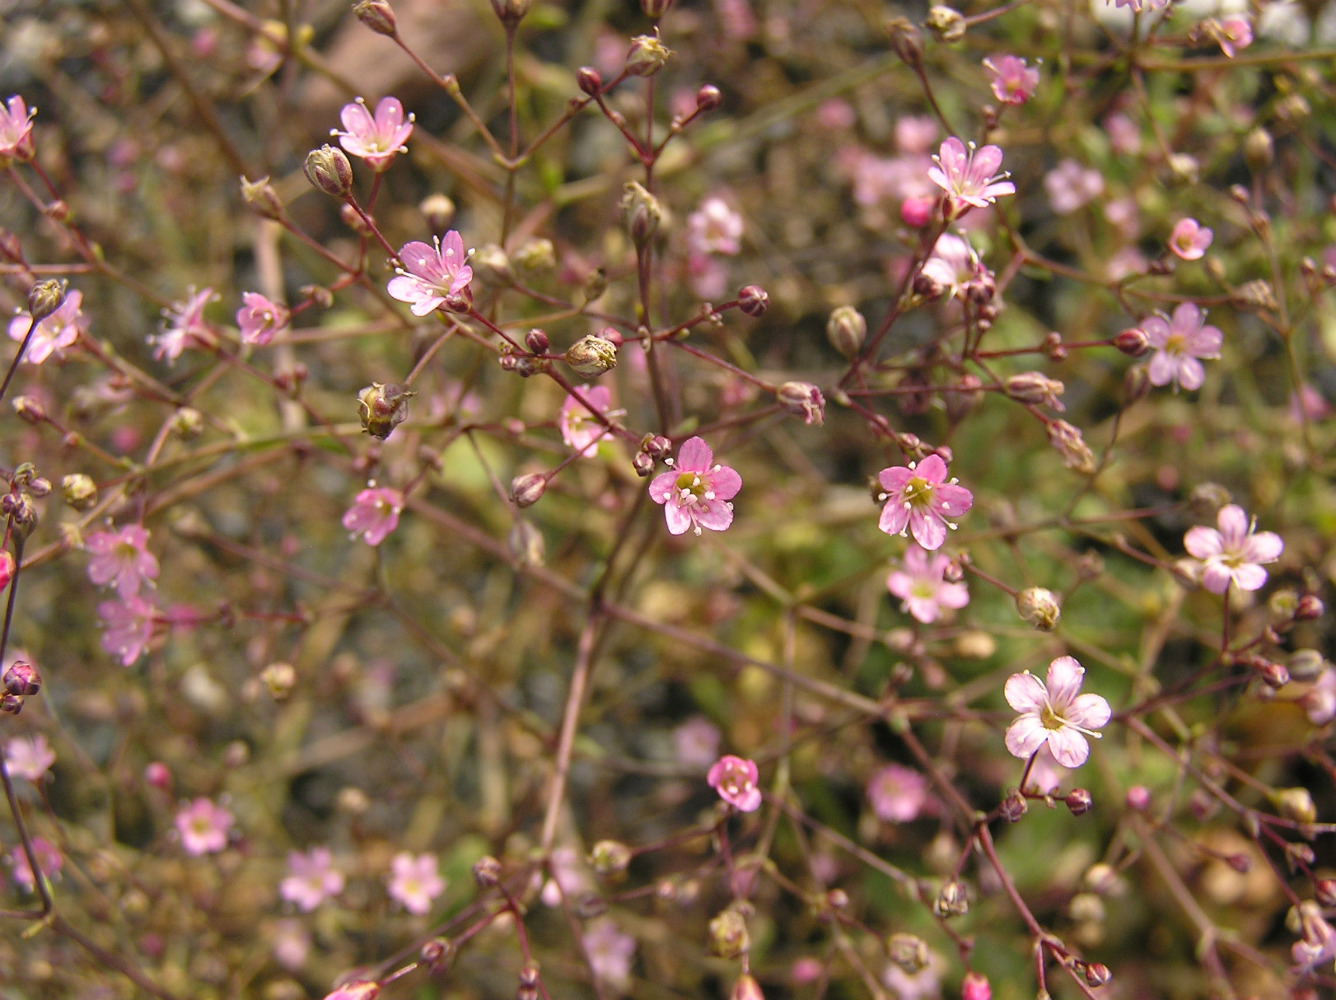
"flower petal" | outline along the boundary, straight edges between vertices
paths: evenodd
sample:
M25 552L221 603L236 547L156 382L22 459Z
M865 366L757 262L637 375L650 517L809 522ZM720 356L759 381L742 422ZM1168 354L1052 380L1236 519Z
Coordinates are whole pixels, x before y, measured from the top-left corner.
M685 533L692 526L692 519L686 508L680 506L675 502L667 502L664 507L667 526L671 534L678 535Z
M909 512L905 508L903 504L894 497L884 505L878 524L880 530L890 535L896 535L902 533L905 529L909 519Z
M1083 765L1089 757L1089 746L1084 736L1074 729L1068 728L1048 731L1047 739L1049 747L1056 761L1064 767L1073 768Z
M1018 758L1026 759L1033 755L1045 742L1050 731L1045 728L1036 715L1028 714L1020 717L1009 726L1005 735L1005 743L1008 751Z
M1083 682L1084 670L1076 659L1070 656L1061 656L1050 662L1045 684L1050 702L1061 715L1066 715L1065 709L1074 703L1080 691Z
M1004 695L1009 705L1018 712L1027 713L1038 713L1048 702L1048 692L1043 682L1028 671L1011 675L1006 682L1004 688Z
M1245 591L1256 591L1265 585L1268 574L1261 566L1251 563L1246 563L1233 568L1231 575L1234 582L1239 588Z
M947 476L947 465L940 456L933 454L923 459L916 467L914 471L916 476L921 478L930 483L936 484L944 482Z
M1279 558L1284 548L1284 543L1280 536L1273 532L1266 531L1256 533L1246 540L1243 549L1244 558L1249 562L1260 563L1272 562Z
M710 480L711 488L717 500L730 500L738 493L742 485L741 476L733 469L723 465L717 472L712 473Z
M694 505L696 522L701 526L712 530L721 531L727 529L733 521L734 513L731 507L727 503L717 500L700 500Z
M707 444L699 437L692 437L682 444L679 450L677 458L677 468L681 471L704 471L710 469L713 464L713 453Z
M1075 699L1071 707L1064 714L1065 720L1085 730L1095 730L1103 728L1111 719L1111 709L1106 699L1097 694L1090 693L1080 695Z
M1187 531L1184 540L1184 545L1187 552L1195 558L1204 560L1221 555L1223 551L1222 540L1220 533L1213 529L1202 526L1194 526Z
M910 530L914 538L923 548L931 551L940 548L945 540L947 532L946 524L941 516L931 511L927 511L915 506L909 513Z
M652 499L657 503L663 504L671 497L676 495L676 481L678 473L674 471L667 471L656 476L650 484L649 491Z

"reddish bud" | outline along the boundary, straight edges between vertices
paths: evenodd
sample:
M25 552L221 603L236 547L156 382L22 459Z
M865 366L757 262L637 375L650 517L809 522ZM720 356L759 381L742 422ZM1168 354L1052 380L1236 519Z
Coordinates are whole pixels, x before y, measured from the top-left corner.
M1125 800L1128 808L1137 812L1142 812L1149 808L1150 802L1150 792L1145 786L1137 785L1132 787L1127 791Z
M31 664L23 660L15 660L5 671L3 675L3 687L9 693L16 696L25 697L36 695L42 686L41 676Z
M1325 908L1336 907L1336 878L1322 878L1315 883L1315 896L1318 903Z
M633 467L637 475L642 478L648 477L653 471L655 467L655 460L651 455L644 451L640 451L633 457Z
M501 872L501 863L493 856L484 856L475 863L472 870L475 882L479 887L488 888L495 886L499 880Z
M392 8L386 0L359 0L353 6L353 11L358 20L372 31L393 38L397 33L397 24L396 17Z
M550 346L549 336L544 331L536 328L530 330L525 337L525 342L527 349L536 354L543 354L547 352Z
M577 84L580 90L591 97L600 94L602 87L602 77L596 68L585 66L579 69L576 76Z
M764 289L755 285L748 285L739 290L738 297L739 307L743 313L753 318L758 318L764 315L769 306L769 295Z
M172 775L166 764L158 761L154 761L147 765L144 772L145 781L150 785L163 791L170 791L173 783Z
M16 562L12 554L7 550L0 550L0 591L9 585L15 574L17 567Z
M430 973L439 973L444 971L452 962L457 950L453 942L445 938L434 938L423 945L420 951L420 959Z
M961 989L961 1000L991 1000L992 994L990 982L984 974L974 971L969 971L964 978Z
M1112 974L1108 966L1102 963L1095 962L1087 964L1084 971L1084 978L1091 987L1102 987L1111 981Z
M696 98L697 108L701 111L709 111L718 108L722 103L722 94L718 87L712 84L705 84L698 90Z
M1317 596L1313 594L1304 594L1299 597L1294 610L1294 617L1296 621L1314 620L1320 618L1325 612L1324 602Z
M511 484L510 498L517 506L522 508L530 506L542 497L545 491L548 479L540 473L531 473L516 477Z
M8 693L0 695L0 714L17 715L21 712L23 705L23 697Z
M1087 789L1078 788L1070 792L1064 800L1070 812L1075 816L1080 816L1093 809L1093 797Z
M1139 328L1133 327L1124 330L1113 338L1113 345L1121 352L1131 357L1142 357L1149 349L1149 340L1144 331Z

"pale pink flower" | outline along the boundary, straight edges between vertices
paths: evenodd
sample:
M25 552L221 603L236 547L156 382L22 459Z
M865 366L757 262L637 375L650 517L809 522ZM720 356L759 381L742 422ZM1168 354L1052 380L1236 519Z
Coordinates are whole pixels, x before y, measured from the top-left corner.
M718 13L721 27L726 38L737 41L748 41L755 37L758 29L758 22L749 0L715 0L715 6Z
M934 622L941 616L943 609L960 609L970 602L967 586L961 582L948 582L943 578L952 560L940 553L932 555L916 545L911 545L906 551L901 568L891 572L886 580L889 593L903 601L901 607L919 622L926 624Z
M331 130L331 135L339 137L340 145L349 153L363 159L371 169L377 172L385 171L396 154L407 152L405 144L413 130L414 115L410 114L405 119L403 106L397 98L387 96L378 101L374 115L366 108L364 99L360 97L342 108L340 117L346 131Z
M687 244L691 251L698 254L713 254L736 255L740 249L740 241L744 227L743 219L722 197L714 196L705 199L697 210L689 215L687 221Z
M687 279L692 293L703 301L717 301L728 292L730 269L725 261L716 256L692 252L688 254L685 267Z
M574 900L595 889L595 884L583 861L582 855L572 847L562 846L554 849L551 853L548 866L552 877L543 884L540 897L544 904L550 907L560 906L563 900Z
M1254 39L1252 26L1246 15L1234 14L1225 17L1218 22L1213 33L1225 56L1232 59L1237 52L1250 46Z
M930 115L906 115L896 119L894 126L894 136L896 148L903 154L927 154L934 144L938 142L941 127L938 119Z
M161 332L148 338L154 349L155 359L173 362L178 359L186 347L209 346L215 341L203 317L203 311L207 304L217 298L210 287L196 293L193 288L188 289L186 300L174 304L164 311L165 323Z
M593 976L602 987L620 994L625 992L631 984L632 965L637 945L633 937L619 930L610 917L601 917L589 922L583 932L583 945Z
M811 956L804 956L795 960L789 971L790 981L795 984L804 985L817 981L821 977L826 965L820 960Z
M300 969L305 962L311 950L312 938L302 919L286 918L275 921L270 939L272 955L279 965L290 971L294 972Z
M92 556L88 566L88 574L92 582L100 586L112 585L123 602L138 595L142 587L154 587L153 580L159 575L159 563L155 556L147 550L148 531L136 524L128 524L116 531L98 531L86 537L84 546Z
M990 144L977 149L972 143L967 147L959 138L950 137L941 144L938 154L933 157L935 165L928 170L928 178L947 193L946 217L957 218L973 208L983 208L993 204L998 196L1015 194L1015 185L998 172L1004 155L998 146Z
M1109 139L1112 151L1123 157L1135 156L1141 150L1141 129L1127 114L1116 112L1104 118L1103 128Z
M362 536L367 545L378 546L396 528L405 502L403 493L397 489L369 486L358 494L353 505L344 514L342 520L343 527L350 532L351 537Z
M245 292L242 297L244 305L237 311L235 316L243 343L261 346L268 344L276 334L287 327L290 315L285 307L270 300L262 294L254 292Z
M62 359L64 350L75 345L81 334L86 333L87 323L81 312L82 293L77 290L71 290L57 309L39 322L33 332L23 359L26 363L39 365L53 355L58 359ZM9 322L8 333L10 339L21 342L27 337L31 322L31 315L25 311L18 314Z
M345 884L344 876L332 867L332 853L327 847L314 847L306 852L290 852L287 859L288 873L279 883L279 894L281 898L294 904L303 912L313 912L323 901L333 898L343 891Z
M1296 423L1324 420L1332 413L1332 408L1321 393L1311 383L1303 382L1297 391L1291 394L1287 411L1289 418Z
M1179 220L1173 228L1168 243L1169 249L1181 259L1188 261L1201 259L1213 240L1213 232L1210 228L1202 227L1195 219L1188 217Z
M758 809L762 801L762 794L757 785L759 774L757 766L753 761L732 755L726 755L719 758L707 773L707 783L716 790L725 802L742 812L750 812Z
M1038 85L1040 77L1038 67L1028 67L1026 60L1010 54L1006 54L995 58L987 58L982 61L982 65L989 73L991 89L998 101L1008 104L1023 105L1033 94Z
M691 527L698 536L703 528L718 531L726 530L733 521L733 505L730 501L742 487L741 477L734 469L714 463L712 451L700 437L691 437L680 447L675 468L656 477L649 486L650 495L655 502L664 505L668 530L675 535L684 533Z
M1281 556L1284 545L1279 535L1269 531L1255 532L1255 518L1251 520L1239 505L1231 504L1221 508L1217 516L1218 530L1202 526L1193 526L1185 534L1184 545L1189 554L1202 562L1201 582L1211 593L1224 594L1231 583L1243 591L1256 591L1266 583L1267 575L1261 564L1274 562Z
M31 841L33 850L41 875L48 881L58 880L63 863L62 855L56 846L42 836L32 836ZM27 892L33 892L35 888L35 881L32 870L22 844L17 844L10 853L10 861L13 869L12 873L15 883Z
M1185 302L1176 307L1171 320L1158 313L1144 319L1140 325L1149 343L1156 351L1148 365L1148 378L1156 386L1172 385L1191 391L1202 387L1205 373L1199 359L1219 359L1223 338L1221 331L1213 326L1204 325L1204 313L1195 303Z
M418 241L409 242L402 247L398 255L404 267L397 268L397 276L391 279L387 286L388 293L397 300L411 304L411 312L417 316L425 316L443 305L448 298L458 295L467 287L473 276L471 268L465 263L467 258L459 232L451 230L431 245Z
M380 985L374 981L357 980L343 984L325 996L323 1000L377 1000L380 993Z
M415 856L408 852L399 852L391 861L391 875L388 886L389 895L409 912L418 915L426 914L430 909L433 901L445 891L446 884L439 874L437 858L429 852Z
M690 770L705 770L719 757L718 751L722 737L719 728L703 716L697 715L688 719L674 729L672 734L677 764Z
M1101 195L1104 190L1104 178L1098 170L1083 167L1075 159L1065 158L1052 170L1045 175L1043 182L1054 212L1061 215L1072 213Z
M853 107L848 101L838 98L827 98L818 105L816 111L816 118L821 127L833 131L837 131L850 128L857 122L857 117Z
M943 294L950 297L963 297L968 284L988 274L988 270L982 264L978 255L966 239L952 233L943 233L935 243L932 253L922 265L921 273L943 290Z
M604 384L590 387L576 386L573 391L579 399L568 395L560 410L559 424L562 438L565 444L583 457L590 457L595 454L598 442L609 433L603 425L597 421L580 399L585 400L594 410L606 415L611 405L611 392Z
M947 480L947 466L940 456L933 454L917 463L912 462L907 466L885 468L879 474L879 483L885 491L877 499L886 502L879 520L879 529L886 533L904 535L910 531L919 545L930 551L941 548L949 528L957 527L947 517L959 517L971 509L973 501L972 492L958 485L958 479Z
M235 821L231 811L207 798L201 797L179 809L175 818L175 826L179 834L183 848L188 854L195 856L222 851L227 846L228 832Z
M36 108L29 110L21 96L15 95L9 98L5 105L0 106L0 167L5 167L15 161L26 162L32 159L35 151L32 135L32 121L37 112Z
M35 784L42 780L56 759L56 755L49 745L44 735L36 734L30 737L14 737L6 743L4 752L5 764L11 775L23 778Z
M98 605L98 615L103 627L102 644L104 649L121 659L123 666L130 666L141 656L152 637L155 621L156 609L152 603L136 595L132 595L124 600L103 602Z
M1005 685L1004 694L1011 707L1022 714L1008 727L1004 738L1008 751L1018 758L1027 759L1047 744L1058 764L1070 768L1081 766L1088 759L1089 749L1086 737L1099 738L1094 731L1108 724L1112 712L1107 701L1098 694L1080 694L1085 670L1072 656L1061 656L1050 662L1045 683L1027 671L1011 675Z
M1041 745L1034 758L1034 762L1030 767L1028 776L1023 791L1031 794L1048 795L1056 794L1065 779L1066 771L1055 759L1047 742Z
M1314 726L1324 726L1336 717L1336 670L1329 668L1323 668L1312 686L1300 699L1300 704Z
M921 815L929 804L928 786L925 777L917 771L899 764L889 763L875 772L867 784L867 795L876 816L885 822L904 823L913 821Z
M1320 907L1314 901L1303 901L1296 907L1299 916L1302 938L1292 946L1292 959L1300 974L1311 972L1321 965L1329 965L1336 956L1336 931L1324 918Z

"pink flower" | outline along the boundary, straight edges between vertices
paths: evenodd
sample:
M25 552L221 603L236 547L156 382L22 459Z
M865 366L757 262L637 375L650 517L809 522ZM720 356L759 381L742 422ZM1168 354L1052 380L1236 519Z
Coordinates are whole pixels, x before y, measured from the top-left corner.
M886 822L903 823L912 821L922 814L929 803L928 788L926 778L917 771L892 762L875 772L867 785L867 795L876 816Z
M1072 213L1101 195L1104 189L1103 175L1097 170L1082 167L1075 159L1065 158L1052 170L1045 175L1043 182L1054 212L1061 215Z
M1249 47L1254 39L1251 23L1247 17L1240 14L1235 14L1223 18L1215 27L1213 33L1225 56L1232 59L1238 51Z
M932 115L906 115L897 118L894 125L894 136L896 148L903 154L926 154L938 140L940 133L940 122Z
M697 715L690 718L675 728L672 735L677 763L682 767L693 770L703 770L710 766L717 758L721 735L719 728L703 716Z
M998 101L1008 104L1024 104L1033 94L1039 82L1039 69L1028 67L1026 60L1007 53L995 59L989 58L984 59L981 65L989 72L991 89Z
M36 107L28 111L22 96L15 95L10 97L4 106L0 106L0 168L8 166L15 161L26 162L32 159L35 151L32 135L32 121L37 111Z
M287 861L289 874L280 881L279 894L282 899L293 903L303 912L311 912L327 899L331 899L343 891L345 884L344 876L332 867L332 855L330 849L323 847L315 847L305 853L290 852Z
M552 877L547 880L541 890L540 897L544 904L550 907L560 906L563 900L574 900L595 889L595 885L591 876L585 868L581 854L570 846L562 846L554 849L551 853L548 866Z
M735 255L739 252L744 225L741 215L732 209L724 199L714 196L705 199L697 210L689 215L687 221L687 245L694 254L712 254Z
M5 764L11 775L23 778L35 784L42 780L56 759L56 755L49 745L44 735L36 734L30 737L16 737L9 740L4 750Z
M568 396L561 408L559 422L563 442L583 457L591 457L596 453L598 441L610 433L590 412L589 407L606 415L611 405L611 392L606 386L596 385L591 387L574 386L575 396ZM588 403L589 408L582 404L581 399Z
M879 474L879 481L885 492L877 499L886 502L879 520L879 527L884 533L905 535L908 530L921 547L930 551L938 549L944 542L948 529L957 527L945 517L959 517L971 509L973 501L972 492L958 485L956 478L946 481L947 465L940 457L934 454L917 463L911 462L908 466L885 468Z
M376 982L370 981L358 980L343 984L325 996L324 1000L376 1000L380 992L380 987Z
M222 851L227 846L228 833L235 820L230 811L206 798L200 797L179 810L175 818L175 826L180 836L183 848L188 854L195 856Z
M164 328L159 334L149 336L149 342L154 345L154 359L172 361L177 360L187 346L208 346L215 341L203 317L203 310L208 303L216 298L211 288L206 288L196 294L193 288L188 289L187 299L164 310L165 323Z
M1267 573L1260 564L1277 561L1283 550L1283 542L1279 535L1268 531L1255 533L1255 519L1251 520L1241 507L1231 504L1221 508L1217 516L1218 530L1200 526L1191 527L1185 535L1184 544L1189 554L1202 562L1202 584L1210 592L1223 595L1231 583L1242 590L1255 592L1266 583Z
M1185 302L1176 307L1172 321L1158 313L1146 318L1141 325L1149 343L1156 351L1148 366L1149 381L1154 385L1161 386L1173 383L1176 391L1180 386L1187 390L1197 390L1204 382L1204 369L1198 359L1218 359L1224 336L1218 328L1204 325L1204 313L1195 303Z
M620 931L610 917L602 917L591 921L584 930L583 945L591 971L601 987L622 993L630 986L633 961L637 944L633 937Z
M700 536L702 527L717 531L728 529L733 519L733 505L730 501L740 489L742 481L735 469L713 463L713 452L700 437L692 437L681 445L675 469L661 474L652 481L649 490L653 501L664 505L667 525L671 534L679 535L691 528Z
M1047 674L1047 682L1041 681L1028 671L1011 675L1005 685L1004 694L1011 707L1022 714L1010 725L1005 734L1007 750L1018 758L1028 759L1046 744L1059 764L1069 768L1081 766L1088 759L1089 749L1086 737L1099 738L1095 731L1107 724L1111 717L1111 710L1107 701L1099 695L1080 693L1085 669L1072 656L1062 656L1051 661Z
M123 666L130 666L141 656L152 636L155 622L156 609L152 603L138 596L133 595L123 600L103 602L98 605L98 614L103 626L102 644L104 649L121 659Z
M472 270L465 262L467 257L460 234L452 229L441 239L435 239L434 246L418 241L409 242L402 247L398 255L404 266L397 269L397 276L389 281L386 289L395 300L411 303L411 312L418 317L427 315L445 303L447 299L460 294L468 285L472 277Z
M750 812L758 809L762 801L762 794L757 786L758 768L753 761L726 754L712 765L707 775L707 783L716 790L725 802L742 812Z
M396 528L404 505L404 495L400 490L370 486L358 493L353 505L345 513L342 519L343 527L354 537L360 534L368 545L377 546Z
M1336 931L1324 918L1320 907L1314 901L1302 901L1297 908L1302 936L1292 947L1292 958L1299 973L1308 973L1320 965L1329 964L1336 955Z
M903 568L892 571L886 580L889 593L903 601L901 607L919 622L926 624L936 621L941 615L943 609L959 609L969 603L968 588L963 582L946 582L944 576L952 561L943 554L929 555L924 549L915 545L908 547L903 560Z
M40 364L53 355L58 359L62 358L64 350L75 345L81 334L86 333L87 325L81 313L82 293L76 289L68 293L59 308L39 322L33 331L24 358L25 363ZM22 342L28 334L32 316L26 312L21 312L10 321L7 332L12 340Z
M416 856L408 852L400 852L391 861L391 876L388 887L389 896L411 913L421 915L429 911L434 900L444 892L446 884L439 874L436 856L426 853Z
M1313 725L1322 727L1336 718L1336 670L1324 668L1308 691L1300 698L1300 704Z
M48 881L57 879L63 864L63 858L56 846L44 837L34 836L32 840L32 847L41 875ZM35 890L35 881L32 870L22 844L18 844L9 854L13 870L12 874L16 884L29 893Z
M405 121L402 103L394 97L384 97L377 104L374 116L367 110L363 98L358 97L355 101L343 106L340 117L346 131L331 130L331 135L337 136L344 150L363 159L371 169L377 172L384 171L397 153L407 152L405 144L413 130L414 116L410 114Z
M1201 227L1195 219L1188 217L1178 221L1173 228L1168 244L1169 249L1178 257L1186 261L1196 260L1203 257L1206 249L1212 244L1213 232L1210 228Z
M976 149L972 143L968 148L959 138L950 137L942 143L934 160L936 165L927 170L929 179L946 192L946 216L950 219L958 218L974 207L983 208L993 204L998 196L1015 194L1015 185L998 173L1003 157L1002 149L992 143Z
M159 562L147 549L148 532L137 524L124 525L119 531L100 531L87 536L84 547L92 554L88 567L88 574L92 582L100 586L113 585L123 602L139 594L141 587L153 587L153 580L159 575Z
M952 297L963 297L968 284L988 274L988 270L982 265L978 256L966 239L946 232L938 238L932 252L921 268L921 274L931 280L934 285L942 289L942 294Z
M294 918L288 918L275 921L270 939L272 955L279 965L290 971L297 972L306 961L312 946L312 939L302 920Z
M239 328L242 341L248 344L260 346L268 344L278 332L287 327L290 314L284 306L274 303L261 294L254 292L246 292L242 294L244 306L237 310L235 317Z
M965 975L961 989L961 1000L991 1000L992 996L991 986L987 977L976 971L970 971Z

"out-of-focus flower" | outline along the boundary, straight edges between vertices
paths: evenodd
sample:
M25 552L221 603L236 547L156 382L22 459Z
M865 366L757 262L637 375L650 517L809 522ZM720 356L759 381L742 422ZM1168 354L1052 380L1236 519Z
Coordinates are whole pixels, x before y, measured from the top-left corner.
M102 644L104 649L121 659L123 666L130 666L141 656L152 636L157 608L152 603L139 596L133 595L123 600L103 602L98 605L98 615L103 627Z
M207 287L197 293L192 288L188 289L186 300L174 304L164 311L165 324L161 332L147 338L154 346L154 359L172 362L178 359L186 347L207 346L213 344L214 338L203 317L203 311L207 304L216 298L212 289Z
M123 602L139 594L142 587L152 588L159 573L159 562L147 548L148 532L138 524L123 525L118 531L98 531L85 538L85 547L92 556L88 566L88 577L99 586L113 586Z
M1188 261L1201 259L1213 240L1213 232L1210 228L1202 227L1194 218L1188 217L1179 220L1173 228L1168 245L1170 250L1181 259Z
M427 315L446 303L447 299L461 294L472 279L472 270L466 263L467 257L460 234L452 229L431 245L418 241L409 242L402 247L398 255L404 266L397 269L397 276L390 280L387 286L388 293L397 300L411 304L411 312L418 317Z
M349 153L363 159L372 170L379 172L386 170L395 154L407 152L405 144L413 130L414 116L410 114L405 118L403 106L397 98L386 96L377 103L374 115L369 111L361 97L343 107L340 116L345 131L331 130L331 135L339 138L340 145Z
M720 729L703 716L697 715L688 719L674 729L673 740L677 764L685 768L693 770L705 769L717 759L721 736Z
M1027 671L1012 675L1006 682L1004 692L1009 705L1021 714L1009 727L1005 735L1006 749L1018 758L1027 759L1046 743L1060 765L1071 768L1081 766L1088 759L1089 749L1086 737L1099 738L1094 731L1106 725L1111 717L1110 705L1101 695L1080 694L1085 670L1074 657L1062 656L1050 662L1045 683Z
M707 783L716 790L725 802L742 812L750 812L758 809L762 801L762 795L757 785L759 775L757 767L753 761L732 755L724 755L711 767L707 775Z
M904 155L927 154L938 140L941 129L940 121L932 115L905 115L896 119L894 126L894 136L896 148Z
M63 858L57 847L44 837L33 835L31 843L41 875L49 881L58 880L63 863ZM32 870L22 844L17 844L10 853L13 877L16 884L28 892L35 890L35 881Z
M951 560L943 554L930 554L918 545L911 545L906 551L901 568L892 571L887 578L887 586L890 593L902 601L902 609L920 622L926 624L934 622L941 616L943 609L960 609L970 602L967 587L963 582L947 582L944 577Z
M986 274L987 270L982 264L978 255L965 238L954 234L946 233L938 238L932 252L921 268L921 274L929 279L949 297L962 297L968 284Z
M1300 698L1300 703L1312 724L1316 726L1324 726L1336 717L1336 670L1324 667L1311 688Z
M1188 390L1197 390L1204 382L1204 369L1199 359L1218 359L1224 336L1217 327L1204 325L1204 312L1193 302L1183 302L1175 310L1171 321L1159 313L1145 318L1140 325L1155 353L1148 365L1148 378L1153 385L1162 386L1170 384Z
M71 290L65 297L59 307L36 324L23 359L27 363L38 365L54 355L58 359L63 358L64 350L75 345L79 338L88 328L81 311L82 295L79 290ZM24 311L12 318L8 326L8 335L13 340L21 342L28 336L32 316Z
M622 994L630 987L632 964L636 949L635 939L619 930L612 918L602 917L589 922L584 931L583 944L594 978L605 988Z
M1336 930L1324 919L1320 906L1314 901L1304 900L1297 907L1302 938L1292 946L1292 958L1300 974L1310 972L1320 965L1330 964L1336 955Z
M279 894L282 899L291 902L304 912L311 912L327 899L331 899L343 891L345 884L344 876L332 867L332 853L327 847L314 847L306 852L290 852L287 859L288 873L279 883Z
M342 519L343 526L354 537L361 535L368 546L378 546L397 527L404 504L404 494L397 489L369 486L357 494L353 505L345 513Z
M993 204L998 196L1015 194L1015 185L999 172L1004 153L998 146L990 144L977 148L972 144L968 147L958 138L950 137L942 143L934 159L935 165L927 171L929 179L947 193L946 215L948 219L958 218L972 208L983 208Z
M1033 94L1039 82L1039 71L1037 67L1028 67L1026 60L1010 54L1006 54L995 58L987 58L982 61L982 65L989 73L991 88L997 100L1004 103L1017 105L1024 104Z
M1189 554L1202 562L1201 583L1211 593L1223 594L1232 583L1241 590L1256 591L1266 583L1267 575L1261 564L1273 562L1280 558L1284 545L1279 535L1269 531L1255 532L1255 521L1238 505L1230 504L1221 508L1217 515L1218 530L1202 526L1193 526L1185 534L1184 545Z
M1211 33L1217 41L1225 57L1233 59L1237 52L1250 46L1254 39L1251 21L1243 14L1232 14L1213 24Z
M35 150L32 134L32 121L37 112L36 108L29 110L21 96L13 94L0 109L0 168L7 167L15 161L26 162L33 158Z
M1061 215L1070 214L1101 195L1104 189L1104 178L1098 170L1083 167L1074 159L1066 158L1044 176L1044 185L1054 212Z
M222 851L227 845L228 833L234 822L234 817L229 810L207 798L199 797L180 809L176 814L175 823L184 850L193 857Z
M549 862L551 876L543 886L540 897L546 906L555 907L561 905L563 898L569 901L580 898L584 894L594 890L595 884L580 852L569 846L562 846L552 850Z
M573 390L578 399L568 395L561 408L559 422L563 441L582 457L589 457L595 454L598 441L610 433L590 412L590 407L606 416L611 404L611 392L606 386L597 385L590 387L575 386ZM582 404L580 398L588 403L589 408Z
M1170 0L1114 0L1116 7L1128 7L1131 11L1136 12L1148 11L1152 12L1168 6Z
M686 236L689 248L696 253L711 254L736 255L740 249L740 241L744 227L743 219L722 197L713 196L705 199L697 210L688 216Z
M914 972L908 972L893 962L888 963L882 974L882 983L890 992L894 1000L939 1000L942 994L941 977L944 962L936 952L930 952L926 965Z
M1141 132L1137 124L1126 114L1118 112L1107 116L1103 123L1104 132L1108 135L1113 152L1125 157L1137 154L1141 147Z
M691 527L698 536L703 528L718 531L726 530L733 521L733 505L731 501L741 488L742 479L734 469L714 463L712 451L700 437L692 437L681 445L675 469L656 476L648 488L654 502L664 505L668 530L675 535L684 533Z
M20 736L12 738L6 743L4 752L5 764L10 774L38 784L56 760L56 756L43 734L36 734L29 737Z
M411 913L421 915L430 911L432 902L444 892L446 883L439 873L436 855L426 853L415 856L408 852L399 852L391 861L391 875L388 887L389 896Z
M271 951L278 964L290 971L297 971L304 964L312 946L312 938L303 921L295 918L285 918L275 922L271 936Z
M1315 387L1304 381L1297 391L1291 394L1287 411L1289 418L1296 423L1322 420L1331 415L1332 407Z
M919 545L930 551L941 548L949 528L956 527L947 517L959 517L971 509L973 501L972 493L959 485L955 477L947 481L947 466L940 456L934 454L908 466L885 468L879 474L879 482L885 492L878 497L885 503L879 522L879 529L886 533L903 535L910 531Z
M254 345L261 346L268 344L278 332L287 327L289 320L289 311L283 306L273 302L263 295L255 292L245 292L242 297L244 305L237 311L235 316L243 342Z
M377 1000L380 993L380 987L376 982L360 980L343 984L325 996L324 1000Z
M903 823L912 821L922 814L929 803L928 787L925 777L916 770L891 762L875 772L867 784L867 795L876 816L886 822Z

